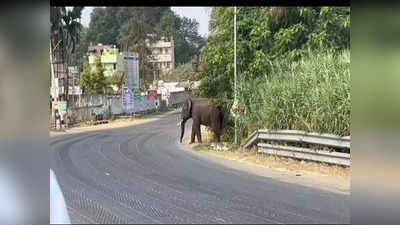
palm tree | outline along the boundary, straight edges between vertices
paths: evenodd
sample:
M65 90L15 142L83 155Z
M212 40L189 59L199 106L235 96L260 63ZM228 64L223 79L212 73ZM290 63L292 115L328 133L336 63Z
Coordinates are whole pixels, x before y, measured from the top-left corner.
M65 46L69 56L71 56L74 52L75 54L76 45L78 44L79 40L80 33L82 29L82 26L80 22L81 14L84 7L73 7L72 11L67 11L67 14L63 16L64 30L65 32L64 37L65 35L65 40L66 46Z
M50 48L50 53L51 69L52 77L54 76L53 59L54 55L58 62L62 62L67 69L66 72L67 76L65 84L65 91L66 89L65 95L67 101L68 99L68 66L71 62L72 56L76 49L76 46L79 42L79 34L82 28L80 21L82 11L84 7L73 7L72 10L67 10L66 7L51 7L50 18L51 25Z
M51 27L50 32L50 46L49 50L51 71L51 87L54 87L54 76L55 78L54 69L54 61L58 61L57 62L61 61L60 57L60 53L56 55L57 52L62 52L58 49L61 49L60 45L62 40L63 28L62 18L66 11L65 7L51 7L50 10L50 23Z

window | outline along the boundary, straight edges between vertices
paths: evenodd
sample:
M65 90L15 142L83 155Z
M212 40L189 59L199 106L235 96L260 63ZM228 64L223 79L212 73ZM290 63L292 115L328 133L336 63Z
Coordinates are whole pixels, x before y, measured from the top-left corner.
M113 64L113 69L116 70L116 63Z
M169 70L170 66L170 62L167 62L167 67Z
M75 80L74 78L74 84L75 86L79 86L80 81L79 83L79 78L78 76Z
M168 48L165 48L165 54L168 54Z

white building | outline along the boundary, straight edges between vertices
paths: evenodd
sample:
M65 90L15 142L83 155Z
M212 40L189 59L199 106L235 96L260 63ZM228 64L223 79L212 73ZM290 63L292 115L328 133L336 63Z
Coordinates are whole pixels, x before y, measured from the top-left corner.
M68 91L69 99L76 98L83 93L79 85L79 80L80 78L78 68L75 66L69 66L66 71L64 64L60 63L54 63L53 66L54 72L51 77L50 96L54 99L62 100L61 99L65 100L66 96L65 95L65 88L67 85L67 72L68 70Z
M160 73L164 74L171 70L175 68L174 47L174 41L172 37L168 38L162 37L161 40L160 40L156 42L151 45L152 53L152 58L150 61L160 68Z

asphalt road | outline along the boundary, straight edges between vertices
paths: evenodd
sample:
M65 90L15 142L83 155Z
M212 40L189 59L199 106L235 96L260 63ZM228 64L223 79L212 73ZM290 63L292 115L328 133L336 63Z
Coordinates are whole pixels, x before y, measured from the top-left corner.
M271 179L242 171L231 169L217 163L183 150L178 140L177 114L172 114L152 122L135 126L54 137L51 141L52 159L51 163L66 199L72 223L350 223L350 196ZM190 135L191 123L187 123L186 131Z

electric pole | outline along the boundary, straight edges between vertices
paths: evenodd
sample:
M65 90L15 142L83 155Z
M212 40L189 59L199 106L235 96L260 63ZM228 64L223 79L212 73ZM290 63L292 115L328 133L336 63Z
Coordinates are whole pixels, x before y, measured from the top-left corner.
M237 66L236 59L237 61L236 54L236 18L236 7L234 7L234 104L237 104ZM235 116L235 144L239 143L238 142L237 137L237 116Z

